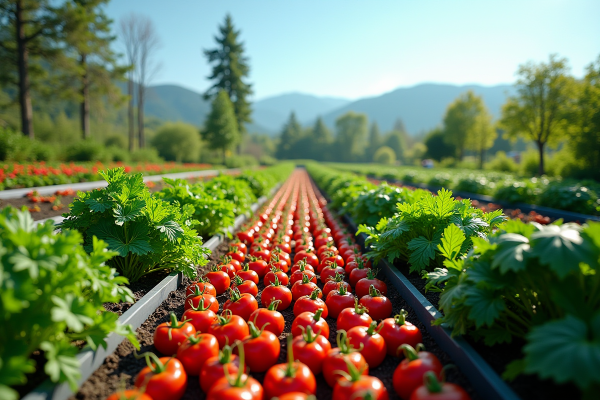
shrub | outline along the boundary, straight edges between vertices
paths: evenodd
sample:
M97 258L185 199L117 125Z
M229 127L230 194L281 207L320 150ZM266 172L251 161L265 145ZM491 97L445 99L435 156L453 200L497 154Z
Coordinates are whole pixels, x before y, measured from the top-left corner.
M244 168L256 166L258 165L258 161L254 156L250 155L235 155L226 159L226 168Z
M127 138L123 135L118 134L114 134L106 137L104 141L105 146L110 147L116 147L124 150L128 149L128 138Z
M451 187L453 181L451 175L446 173L438 173L433 176L429 179L427 183L432 186L443 187L447 188Z
M501 184L499 188L495 191L494 195L495 199L507 201L513 203L531 203L535 202L536 197L541 191L537 182L532 180L528 181L514 181L510 180Z
M461 178L455 186L454 190L459 192L463 192L481 194L488 194L492 193L495 188L495 183L490 181L482 176L469 175L468 177Z
M65 151L65 155L66 161L106 161L106 154L103 145L99 143L92 140L82 140L68 146Z
M537 204L553 208L568 210L585 214L596 214L600 203L597 194L588 187L576 182L569 183L563 182L555 182L550 184L542 191L537 200Z
M518 170L518 166L514 160L506 155L505 151L498 151L494 157L485 165L485 169L504 172L515 172Z
M128 150L124 148L112 146L105 149L105 157L108 161L121 162L130 162L130 156Z
M161 126L157 131L152 141L152 145L157 149L160 156L169 161L184 162L196 162L200 159L201 141L198 129L192 125L181 122L175 123L167 123Z
M373 160L377 163L387 165L391 165L395 164L396 160L396 155L394 152L394 150L387 146L382 146L374 153Z
M139 149L133 151L130 155L130 160L133 162L141 162L158 163L165 162L163 158L159 156L157 149L152 147L147 148Z

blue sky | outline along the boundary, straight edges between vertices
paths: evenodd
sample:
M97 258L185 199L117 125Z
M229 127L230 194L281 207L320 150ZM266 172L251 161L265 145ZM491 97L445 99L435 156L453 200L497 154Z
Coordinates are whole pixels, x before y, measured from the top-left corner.
M107 14L116 21L133 11L151 17L157 27L162 44L157 56L163 66L152 83L157 84L170 83L201 91L208 87L209 68L201 49L214 47L214 37L227 12L231 13L235 26L241 30L251 68L250 81L254 84L255 100L287 92L301 92L324 96L355 98L378 95L401 86L410 86L424 82L492 85L512 82L518 65L529 60L537 61L546 60L551 52L568 58L574 75L582 77L584 67L600 55L600 1L593 0L303 0L112 0L107 7Z

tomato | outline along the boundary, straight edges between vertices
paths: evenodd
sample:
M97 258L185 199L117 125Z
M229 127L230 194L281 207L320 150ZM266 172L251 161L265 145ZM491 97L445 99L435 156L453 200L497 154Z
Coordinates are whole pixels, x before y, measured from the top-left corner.
M292 336L288 335L288 343L287 347L288 362L283 364L278 364L271 367L267 372L263 380L264 394L266 399L271 399L290 392L300 392L308 394L316 394L316 379L308 366L300 362L295 362L292 343Z
M329 292L326 299L326 303L331 317L336 318L340 315L341 311L346 308L353 307L355 303L355 297L348 290L345 286L340 286L338 290Z
M345 273L344 266L345 265L344 261L341 256L335 254L330 252L326 252L319 265L317 268L317 272L321 273L322 270L331 264L332 264L338 267L342 270L342 273Z
M227 273L220 270L220 267L214 266L211 271L206 274L206 277L215 288L218 296L224 293L229 289L230 285L230 278Z
M370 368L375 368L381 364L385 358L387 351L385 340L377 331L377 322L372 322L369 327L361 326L357 326L352 328L347 331L348 340L350 345L356 349L358 349L365 359Z
M354 371L354 374L351 373L351 380L344 382L338 382L334 387L332 396L332 400L345 400L349 399L358 400L363 400L367 398L371 400L388 400L389 396L387 390L381 381L376 377L365 375L361 375L350 363L349 369Z
M369 327L373 321L369 314L367 313L367 309L363 306L359 305L357 299L355 302L354 307L344 308L339 314L337 318L337 329L347 331L356 326L360 326Z
M125 391L120 391L113 394L109 396L106 400L153 400L149 396L142 391L134 390L123 390Z
M178 321L175 313L170 313L170 322L161 323L156 329L153 337L154 345L159 352L166 355L172 355L176 353L179 346L184 342L187 337L196 333L196 330L192 324L186 321Z
M257 258L264 261L267 264L270 259L270 251L267 249L262 249L253 251L251 254L252 257ZM251 268L252 270L252 265ZM259 275L260 277L260 272Z
M415 348L422 342L422 334L418 328L406 320L407 312L401 309L401 313L392 318L388 318L384 320L379 324L380 334L385 340L388 354L393 356L400 357L399 348L402 344L407 344Z
M252 312L258 309L258 303L256 299L251 294L245 293L242 294L237 288L233 288L235 289L230 289L230 299L225 302L223 306L223 311L227 310L231 311L233 315L237 315L241 317L247 322Z
M329 293L329 292L338 290L340 286L345 286L348 291L351 291L351 287L350 284L344 281L344 275L339 273L337 273L333 278L333 279L328 280L324 285L323 290L323 294L325 298L326 298Z
M276 267L272 267L270 271L265 275L263 282L265 286L267 286L271 285L274 281L276 276L281 284L285 286L287 286L289 282L289 278L287 274L282 270Z
M258 294L258 288L256 284L251 280L243 280L239 275L235 275L237 276L233 279L232 287L238 290L242 294L246 293L251 295L255 298Z
M372 286L385 296L387 293L387 285L382 281L376 278L377 271L369 269L366 277L359 280L355 285L355 294L359 299L369 294L371 285Z
M230 249L233 247L235 247L241 252L245 255L246 255L248 251L248 247L244 243L240 242L237 242L230 245ZM237 260L241 262L245 261L243 259L241 259L243 260Z
M303 274L302 281L296 281L292 287L291 293L292 293L293 300L297 300L299 298L303 296L310 295L314 290L318 288L317 284L311 281L307 274ZM319 293L319 297L323 296Z
M317 256L320 260L322 257L323 253L327 252L331 252L338 256L339 252L339 251L332 242L317 248Z
M182 363L187 375L198 376L204 363L210 358L218 355L219 351L219 345L217 340L213 335L205 333L196 333L196 334L188 337L179 347L177 351L177 359Z
M262 387L258 381L250 376L245 374L240 374L238 370L238 374L236 378L223 377L217 380L210 389L205 399L209 400L262 400L264 391Z
M282 285L276 276L274 282L268 286L262 291L261 298L261 303L264 307L272 303L270 302L277 301L281 301L277 306L277 310L284 310L288 308L291 304L292 300L292 291L286 286Z
M209 328L208 332L216 337L219 343L219 347L222 349L226 344L233 345L236 340L243 340L249 333L249 329L247 324L242 317L232 314L230 310L224 310L222 315L218 315L216 320Z
M309 271L313 273L314 275L314 269L311 265L307 264L305 260L300 260L300 261L296 263L292 266L291 273L293 274L297 271L301 269L301 267L303 267L305 271Z
M250 334L242 341L243 348L246 358L246 365L252 372L264 372L277 362L280 352L280 343L278 337L273 333L269 331L257 328L253 322L248 322Z
M300 392L288 392L277 397L278 400L315 400L315 398L313 395Z
M349 276L351 274L352 270L356 269L358 267L358 263L356 261L352 261L347 263L346 262L345 270L345 274Z
M395 370L393 376L393 386L395 391L402 399L407 400L416 389L423 384L423 379L425 372L432 371L439 380L443 368L441 363L437 357L433 354L425 351L421 351L417 352L412 346L404 344L400 347L404 350L405 359L401 361Z
M290 245L289 242L281 241L274 245L275 248L279 248L280 249L287 254L291 254L292 250ZM290 262L291 264L291 259Z
M253 270L257 274L259 278L263 278L269 270L269 268L267 263L268 262L263 259L255 258L254 256L250 256L250 262L247 264L250 270Z
M184 305L184 311L192 308L197 307L202 303L206 307L207 307L216 313L219 309L219 305L218 301L214 295L208 294L203 294L196 289L196 292L188 296Z
M232 278L235 277L236 273L236 269L235 268L232 264L228 263L224 263L219 265L220 270L224 272L228 275L230 279L234 279Z
M196 292L196 287L200 293L205 294L210 294L214 296L217 296L216 290L214 286L210 282L204 278L199 278L202 279L198 282L194 282L190 284L186 287L186 297Z
M244 262L245 256L246 253L242 251L236 246L229 246L229 252L225 255L240 262Z
M365 306L368 310L369 315L375 320L382 320L390 316L392 312L392 305L391 301L372 285L371 285L369 289L369 294L362 297L359 301L361 305Z
M257 284L259 283L259 277L256 271L252 270L249 268L249 264L244 264L241 270L236 273L237 276L244 280L249 280Z
M242 266L242 264L240 261L233 259L230 258L229 260L229 264L230 264L235 268L236 274L237 272L237 271L241 270Z
M314 272L310 270L307 269L307 267L313 268L307 265L305 266L303 265L299 267L293 272L292 273L290 278L290 282L293 288L294 283L298 281L302 281L303 275L307 275L310 281L314 283L317 283L317 278Z
M308 311L315 313L318 309L322 309L322 317L326 318L328 314L328 310L326 305L324 301L319 297L320 293L320 289L314 289L310 296L303 296L297 299L294 305L293 311L295 316L297 316L304 312Z
M182 316L182 320L187 320L193 325L197 332L207 332L210 325L213 323L216 318L216 314L210 305L205 306L204 299L202 298L199 305L186 310ZM218 306L217 309L218 312Z
M313 332L322 335L328 339L330 331L328 324L322 316L323 310L319 309L315 313L309 312L305 312L297 316L294 320L291 327L291 332L294 337L301 335L308 326L310 326Z
M238 356L233 354L230 346L224 346L218 356L209 358L203 365L199 378L201 388L207 394L218 380L225 376L224 369L226 368L229 375L235 375L241 368L245 372L248 370L244 367L240 368L240 360ZM168 400L170 397L161 397Z
M326 245L330 243L333 243L333 238L328 235L328 234L324 232L323 234L315 235L315 247L318 248L322 246Z
M236 235L239 240L247 246L252 244L254 240L253 233L254 233L253 229L249 229L251 230L238 232Z
M410 400L469 400L471 399L467 392L461 387L453 383L441 382L437 379L436 375L433 372L429 371L424 374L423 385L414 390L410 397Z
M347 380L338 371L342 371L349 374L349 369L348 364L352 364L362 375L368 375L369 368L364 358L358 350L353 348L348 344L348 340L345 331L341 330L337 332L337 347L328 352L323 362L323 375L327 383L332 387L341 380L347 382Z
M369 269L361 262L363 261L358 261L358 263L357 267L352 270L349 275L349 280L352 287L355 287L358 281L362 279L367 277L367 273Z
M301 335L294 337L292 344L293 352L297 360L308 366L314 375L318 375L322 369L322 364L327 354L331 349L331 345L328 339L324 335L315 334L310 326L307 326L305 332Z
M278 302L275 301L270 303L267 308L260 308L251 314L249 320L253 322L257 328L272 332L277 336L281 335L285 326L285 321L283 315L277 310Z
M317 257L314 253L308 251L302 250L301 251L297 251L294 257L294 263L295 263L301 260L306 259L307 264L311 265L313 268L317 268L319 264L319 261Z
M146 360L147 366L142 369L137 376L134 384L136 388L145 388L145 394L154 399L169 399L178 400L184 395L187 385L187 375L181 362L175 358L171 357L165 357L159 358L152 353L144 353Z

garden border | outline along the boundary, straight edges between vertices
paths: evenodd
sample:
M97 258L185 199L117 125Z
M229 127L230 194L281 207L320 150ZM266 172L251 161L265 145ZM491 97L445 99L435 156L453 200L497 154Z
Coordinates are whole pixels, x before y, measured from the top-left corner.
M119 317L118 322L122 324L131 324L134 330L138 329L171 293L179 288L183 280L182 273L171 273ZM107 357L112 354L125 338L115 333L110 333L106 339L106 349L100 347L95 351L86 347L76 356L80 364L81 377L76 384L78 388L102 365ZM22 400L65 400L77 392L72 391L67 383L55 383L47 380L22 397ZM268 196L261 196L251 207L251 212L255 213L266 201L274 195L281 186L280 182L270 191ZM225 235L215 235L202 245L214 252L225 239ZM243 225L250 217L250 213L237 216L233 225L227 229L232 234ZM50 221L60 217L55 217L35 222Z

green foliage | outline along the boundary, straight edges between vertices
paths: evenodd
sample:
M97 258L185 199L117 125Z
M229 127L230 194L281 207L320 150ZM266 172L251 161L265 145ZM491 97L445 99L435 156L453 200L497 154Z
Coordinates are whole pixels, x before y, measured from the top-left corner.
M117 134L113 134L108 136L107 136L104 141L105 146L110 147L116 147L124 149L127 149L128 145L128 141L126 137L123 135Z
M382 139L378 124L374 121L371 125L369 132L368 146L365 152L367 162L374 161L374 156L376 152L382 145Z
M212 179L206 183L205 189L208 194L225 200L233 203L235 216L250 212L251 205L256 201L256 199L250 186L247 181L238 179L229 175L221 175Z
M189 124L181 122L176 122L172 123L166 123L159 127L151 142L152 146L156 148L160 156L168 161L185 162L197 162L199 159L201 146L200 135L198 129Z
M81 235L75 231L56 233L52 220L36 226L28 212L6 207L0 213L0 312L2 327L0 334L0 391L2 399L10 400L18 398L17 393L8 387L26 383L26 374L42 366L53 382L68 382L74 391L80 375L76 355L80 350L72 343L83 339L93 350L99 346L106 347L105 338L110 332L117 332L126 336L139 348L132 326L118 326L118 314L105 311L102 303L134 300L130 290L122 286L128 282L126 278L117 276L116 270L104 264L117 253L106 250L106 243L95 238L90 239L89 256L83 249ZM42 365L37 365L29 358L35 350L43 350L46 359Z
M228 168L247 168L257 166L259 163L255 157L251 155L235 155L230 157L225 160L225 166Z
M506 155L505 151L498 151L492 159L485 165L485 169L503 172L517 172L518 166L514 160Z
M596 192L582 182L562 182L560 183L551 183L542 191L537 200L537 204L547 207L574 210L583 214L595 214L600 208L600 201ZM595 184L596 188L600 189L600 184Z
M367 136L367 115L351 111L337 118L336 123L336 133L335 144L336 152L340 161L352 161L361 160L365 151Z
M91 252L92 238L95 236L107 242L110 250L117 251L118 255L107 262L133 283L149 273L165 269L183 272L188 277L196 277L196 265L202 266L207 262L204 256L209 252L202 247L202 241L190 227L190 219L194 212L193 206L181 207L177 204L171 204L151 195L143 181L143 174L125 174L123 167L100 172L109 185L105 188L89 192L79 192L78 197L70 206L70 211L61 225L62 229L75 229L82 233L86 250Z
M141 162L160 163L165 161L159 155L157 149L148 147L150 148L137 149L130 153L130 158L132 162Z
M396 154L393 149L387 146L381 146L375 153L373 157L373 161L380 164L387 165L391 165L395 164L396 160Z
M203 139L207 141L210 149L220 149L223 153L223 162L225 162L225 152L239 142L239 128L234 111L234 108L229 96L225 90L220 90L212 103L211 110L208 116L205 125L205 129L201 131Z
M66 161L75 161L79 162L88 161L107 161L107 154L103 145L93 140L82 140L69 145L65 150L65 157Z
M391 131L386 135L385 140L385 145L393 150L396 160L403 161L406 150L406 145L402 133L397 131Z
M440 128L437 128L429 132L426 136L424 143L427 148L427 150L425 154L425 158L430 158L435 160L440 161L445 158L454 157L456 154L456 146L447 142L444 138L444 130Z
M294 147L298 140L300 140L302 136L302 129L296 117L294 112L292 112L288 120L281 133L279 142L277 146L276 155L277 159L287 159L296 158L300 156L297 152L294 151Z

